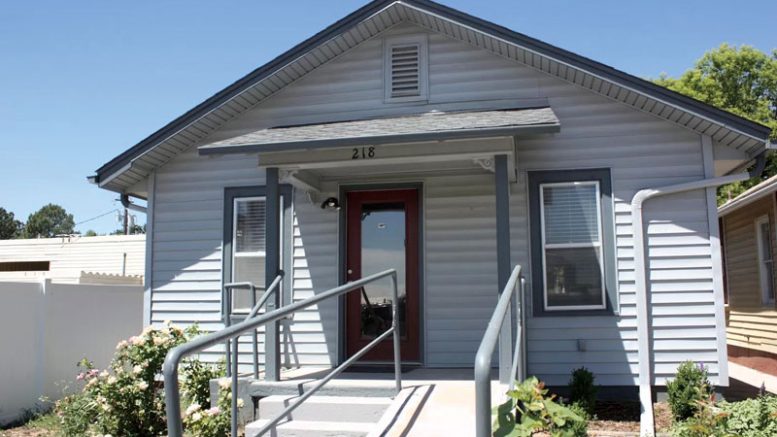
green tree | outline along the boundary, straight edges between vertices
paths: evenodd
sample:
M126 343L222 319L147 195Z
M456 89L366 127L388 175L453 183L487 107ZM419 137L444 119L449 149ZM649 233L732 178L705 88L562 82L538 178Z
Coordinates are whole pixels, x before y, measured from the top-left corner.
M0 240L5 240L19 237L23 226L21 222L15 219L13 212L8 211L1 207L0 208Z
M93 237L98 235L95 231L90 229L91 230L87 230L83 235L83 236L88 237Z
M737 47L725 44L704 54L693 67L678 78L671 78L664 75L654 81L658 84L772 128L771 140L777 140L777 49L770 55L746 45ZM767 157L767 165L761 179L754 179L721 187L718 191L718 204L722 203L734 197L765 179L777 174L777 156L771 151Z
M53 204L48 204L29 216L24 229L24 236L27 238L45 238L65 234L73 234L75 225L73 215L68 213L63 207Z

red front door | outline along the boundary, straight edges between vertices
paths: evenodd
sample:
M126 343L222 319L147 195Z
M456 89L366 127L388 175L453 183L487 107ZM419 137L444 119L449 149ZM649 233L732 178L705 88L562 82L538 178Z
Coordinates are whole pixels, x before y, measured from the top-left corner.
M401 357L403 361L420 361L419 342L419 196L416 189L349 191L346 196L346 280L351 281L392 268L397 270L399 305L399 321L401 337ZM346 353L351 356L391 326L391 278L385 278L348 293L346 300ZM363 361L389 361L393 359L392 341L390 337L363 357Z

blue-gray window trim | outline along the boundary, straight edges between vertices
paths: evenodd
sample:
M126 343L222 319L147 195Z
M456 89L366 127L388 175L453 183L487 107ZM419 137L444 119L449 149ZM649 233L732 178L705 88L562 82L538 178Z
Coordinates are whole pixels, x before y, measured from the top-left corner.
M531 261L533 316L566 316L605 315L617 313L618 309L616 253L613 201L610 169L606 168L598 169L537 171L528 172L529 206L531 236ZM605 292L606 308L593 310L560 310L548 311L543 307L544 297L543 251L541 233L540 185L547 183L570 182L574 181L598 181L600 186L602 231L602 252L604 261L605 281Z
M231 282L232 262L232 255L234 200L238 198L253 197L262 197L266 196L265 186L243 186L241 187L228 187L224 189L223 226L222 251L222 284ZM283 234L281 238L283 250L283 258L281 262L282 269L286 271L282 285L283 294L282 299L282 305L290 304L291 293L286 290L291 290L291 276L290 268L293 256L292 251L293 222L292 215L292 186L287 184L281 184L278 189L283 200L283 217L282 230ZM222 314L227 310L222 302Z

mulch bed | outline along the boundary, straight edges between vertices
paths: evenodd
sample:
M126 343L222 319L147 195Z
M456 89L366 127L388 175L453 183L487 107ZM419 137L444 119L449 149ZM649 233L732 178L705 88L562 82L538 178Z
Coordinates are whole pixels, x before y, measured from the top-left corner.
M597 401L596 408L596 419L589 422L588 430L596 432L599 431L612 431L622 433L639 433L640 429L639 421L640 415L640 404L636 401ZM671 412L667 403L654 403L654 412L657 432L668 432L672 424L672 419Z
M31 428L23 426L24 427L20 427L7 430L0 430L0 437L48 437L52 435L50 431L42 429Z

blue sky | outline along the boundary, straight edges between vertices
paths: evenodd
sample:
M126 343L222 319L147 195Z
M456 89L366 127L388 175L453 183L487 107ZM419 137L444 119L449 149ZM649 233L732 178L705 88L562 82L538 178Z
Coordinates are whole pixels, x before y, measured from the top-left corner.
M0 6L0 205L24 220L33 211L50 202L63 205L80 222L117 208L116 195L89 185L85 178L102 164L238 78L364 4L364 0L225 1L165 0L104 1L36 1L6 0ZM445 4L642 77L655 77L663 72L678 76L706 51L722 43L749 44L767 52L777 47L777 3L773 0L737 1L706 0L596 1L443 0ZM113 213L78 226L79 230L111 231L119 226Z

